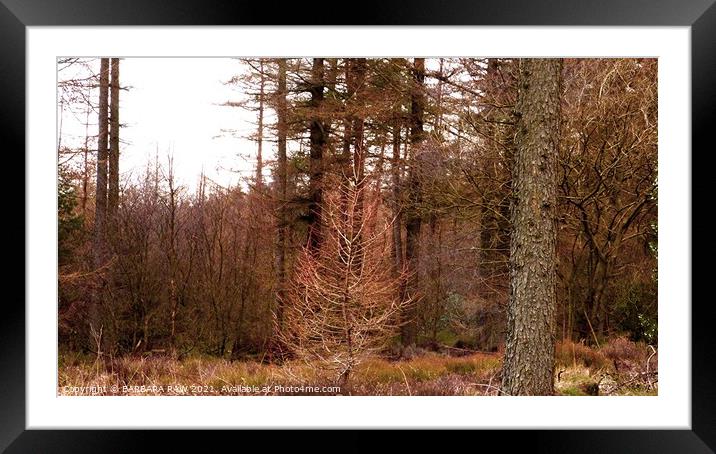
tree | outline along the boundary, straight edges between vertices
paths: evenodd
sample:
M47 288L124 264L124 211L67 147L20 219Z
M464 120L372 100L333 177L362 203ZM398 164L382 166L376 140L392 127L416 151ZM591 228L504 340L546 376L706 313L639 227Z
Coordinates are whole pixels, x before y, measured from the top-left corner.
M275 315L278 331L281 331L283 324L283 309L285 301L286 283L286 254L288 235L288 226L287 205L288 201L287 186L287 104L286 99L287 93L286 66L286 59L279 59L277 63L278 67L278 81L276 97L277 129L277 163L275 180L276 198L278 202L277 215L276 260L276 308Z
M111 58L111 65L110 104L110 112L109 117L110 121L109 136L109 164L108 175L109 173L107 202L108 218L110 221L115 217L119 200L119 130L120 126L119 119L119 58Z
M553 391L554 341L556 301L556 233L555 226L556 204L556 168L560 119L561 77L562 64L560 59L522 59L520 63L519 96L517 108L518 121L516 139L516 152L513 171L513 202L511 214L512 233L510 252L510 297L508 307L508 325L502 381L502 391L509 395L551 395Z
M656 300L646 295L657 290L654 285L648 293L637 288L651 283L650 275L641 271L654 259L648 251L648 243L653 234L651 226L656 220L656 201L652 194L656 187L657 135L657 62L649 59L581 59L565 61L565 95L563 100L564 122L559 161L560 216L564 223L562 234L558 238L564 251L570 251L560 265L565 304L563 325L566 336L571 337L575 329L580 335L597 343L611 329L622 330L619 306L626 303L624 295L637 291L641 309L656 315Z
M396 113L393 122L392 135L391 182L391 199L392 216L394 220L392 227L392 237L393 247L392 252L394 267L394 273L396 277L402 274L404 267L404 250L402 238L402 205L401 201L402 197L401 184L402 163L401 154L401 138L402 122ZM404 283L399 288L399 294L402 300L405 292Z
M356 220L354 224L360 229L362 222L363 209L365 193L364 186L367 182L365 171L367 153L364 135L365 131L365 112L363 104L365 100L367 64L365 58L348 59L346 72L349 90L357 99L351 103L349 117L351 121L350 136L349 142L353 143L353 157L352 174L342 176L344 182L355 186L358 197L355 208ZM353 235L357 252L358 267L362 256L361 232L356 230ZM350 191L346 191L346 195L350 195Z
M258 189L261 189L263 184L263 154L264 122L265 87L266 83L266 76L264 70L264 59L260 59L259 64L260 82L258 98L258 108L257 141L257 158L255 183Z
M321 113L324 97L325 84L324 77L324 58L314 58L312 66L311 79L309 86L309 90L311 97L309 105L311 117L309 121L310 139L310 156L309 173L310 171L308 214L308 224L309 248L315 253L319 251L322 240L322 202L324 167L324 152L327 140L327 131L326 125L322 118Z
M77 213L77 192L75 187L71 184L71 180L67 174L60 167L59 171L58 190L58 264L61 269L66 264L71 262L72 257L79 248L80 238L83 228L84 219L82 215Z
M418 292L418 268L420 248L420 236L422 221L421 206L422 200L421 179L422 163L423 159L421 145L424 139L423 120L425 105L424 83L425 75L425 58L415 58L412 71L413 79L410 92L411 96L410 128L409 133L412 154L408 179L407 195L409 206L405 216L406 228L406 239L405 243L406 259L406 264L409 274L408 280L406 284L407 298L416 301ZM404 315L402 334L402 341L404 346L415 346L417 339L417 320L416 305L409 305Z
M250 128L226 129L235 137L250 141L251 169L236 186L219 184L202 175L198 192L184 189L184 168L174 173L172 161L150 160L145 172L127 172L119 189L120 83L118 59L58 59L58 108L62 111L58 145L59 337L60 345L109 355L175 353L178 360L190 351L235 360L291 360L291 353L337 373L336 379L347 383L357 364L368 354L401 354L404 360L427 348L441 353L453 348L496 352L505 344L504 394L550 394L550 349L557 324L565 341L608 342L614 335L655 342L657 307L655 267L658 120L657 59L564 59L561 77L553 61L500 58L312 58L242 58L228 84L236 86L237 100L224 103L251 112ZM88 228L76 228L83 218Z
M107 168L108 148L107 144L108 114L109 68L109 59L102 58L100 64L100 76L98 122L99 127L97 161L96 186L96 203L93 242L93 263L96 270L104 266L106 243L107 205ZM96 293L91 304L89 318L91 336L99 336L101 323L100 316L100 304L99 297ZM99 343L96 339L90 339L93 341Z
M318 254L306 246L297 260L296 272L289 293L290 304L286 307L286 325L281 337L295 356L329 373L342 386L347 384L351 373L365 357L382 349L397 332L400 310L410 302L399 300L397 289L404 276L393 277L390 253L390 224L381 225L377 219L379 200L375 198L358 211L367 185L352 182L348 185L335 185L340 189L328 192L324 212L326 223L324 241ZM348 202L344 209L344 201Z

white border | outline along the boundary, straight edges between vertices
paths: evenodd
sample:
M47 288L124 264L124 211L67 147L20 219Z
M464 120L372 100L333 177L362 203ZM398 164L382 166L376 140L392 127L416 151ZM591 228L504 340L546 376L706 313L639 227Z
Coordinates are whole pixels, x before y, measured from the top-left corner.
M220 27L27 27L27 283L27 428L131 427L136 428L329 427L621 428L690 428L691 367L690 332L691 293L690 288L690 27L590 28L562 27L410 27L242 28ZM659 57L659 291L660 376L658 397L267 397L56 397L56 221L55 64L57 56L239 56L280 56L655 56Z

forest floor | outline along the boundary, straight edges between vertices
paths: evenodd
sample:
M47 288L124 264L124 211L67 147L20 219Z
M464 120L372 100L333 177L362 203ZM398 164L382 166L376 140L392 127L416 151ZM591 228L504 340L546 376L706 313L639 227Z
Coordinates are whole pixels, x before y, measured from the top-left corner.
M499 393L502 353L463 352L458 356L420 350L414 358L402 360L390 360L379 357L368 358L353 372L347 386L339 388L324 371L303 362L289 361L279 364L265 364L255 361L230 361L210 356L199 356L178 360L161 356L125 357L99 361L86 355L64 352L59 355L58 395L362 395L495 395ZM556 346L555 394L571 396L592 395L658 395L657 350L644 344L631 342L623 338L616 338L598 348L591 348L578 343L562 342Z

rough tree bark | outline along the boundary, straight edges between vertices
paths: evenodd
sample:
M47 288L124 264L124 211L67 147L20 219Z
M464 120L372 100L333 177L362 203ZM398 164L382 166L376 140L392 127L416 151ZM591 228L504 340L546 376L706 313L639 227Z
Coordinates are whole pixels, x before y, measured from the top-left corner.
M259 63L260 73L260 82L258 98L259 105L258 108L257 143L257 157L255 181L256 187L260 190L263 185L263 156L262 156L264 120L264 109L265 87L264 59L260 59Z
M109 59L103 57L100 62L100 73L98 119L99 134L98 139L96 185L96 201L93 238L93 264L95 269L101 268L105 259L105 248L107 212L107 166L108 144L107 140L108 124L108 108L109 74ZM94 336L98 334L101 326L99 292L95 292L89 313L90 335ZM99 341L96 339L90 339L90 342Z
M425 58L415 58L413 66L413 80L411 86L411 105L409 138L411 146L411 160L408 178L407 195L409 207L406 213L406 235L405 250L408 275L406 286L407 295L413 302L403 313L403 323L401 335L403 346L414 346L417 341L417 309L419 246L422 218L420 211L422 200L421 175L422 170L420 145L424 139L423 121L425 101L424 85L425 73Z
M101 267L104 258L103 254L106 224L107 202L108 145L107 135L108 129L108 113L109 59L102 57L100 65L100 82L99 91L98 124L99 129L98 140L96 186L96 200L94 230L94 264L96 268Z
M392 210L393 222L392 227L394 271L396 276L400 275L403 271L403 253L402 230L402 206L401 175L401 121L397 114L394 123L392 133L392 158L391 162L392 182ZM404 300L404 285L401 285L400 293L401 295L400 301Z
M107 202L108 218L113 226L114 223L110 221L115 217L117 211L119 198L119 172L118 168L119 162L119 90L119 58L111 58L111 65L110 104L109 151L109 160L108 173L109 177L108 186Z
M364 128L364 115L363 108L365 88L365 82L367 70L367 60L363 58L351 59L351 67L353 90L355 91L356 101L353 106L352 118L353 124L351 133L354 151L353 156L353 179L356 184L362 184L365 172Z
M314 57L313 61L311 81L309 91L311 95L310 106L311 110L310 129L310 171L308 218L308 247L314 254L318 252L322 239L322 210L323 188L323 157L327 137L325 125L321 115L321 110L324 99L325 82L324 77L324 59Z
M278 80L276 105L277 121L277 170L276 187L278 204L277 223L276 262L276 320L279 333L283 326L283 319L286 288L286 254L288 230L287 209L286 205L287 201L287 122L286 118L287 112L287 94L286 59L278 59Z
M392 228L394 275L396 278L404 273L404 248L402 235L403 221L402 179L403 171L403 166L401 154L401 139L404 120L402 113L398 107L394 112L393 122L391 134L392 136L391 181L392 189L392 211L393 221ZM405 280L401 280L398 291L399 301L405 301ZM392 64L399 68L401 59L391 59Z
M558 59L522 59L520 63L519 92L517 111L516 153L513 171L513 202L511 214L512 230L510 253L510 295L508 307L508 325L502 381L502 392L508 395L553 395L554 344L556 299L556 234L555 225L556 203L556 164L558 149L562 60Z

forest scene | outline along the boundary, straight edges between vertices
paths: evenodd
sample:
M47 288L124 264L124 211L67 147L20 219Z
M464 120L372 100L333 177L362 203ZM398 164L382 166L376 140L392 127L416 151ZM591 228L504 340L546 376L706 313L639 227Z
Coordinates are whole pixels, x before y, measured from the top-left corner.
M653 58L316 58L66 58L57 60L58 395L274 395L593 396L658 394L657 250L658 60Z

